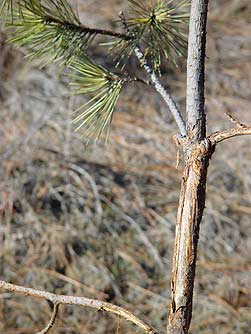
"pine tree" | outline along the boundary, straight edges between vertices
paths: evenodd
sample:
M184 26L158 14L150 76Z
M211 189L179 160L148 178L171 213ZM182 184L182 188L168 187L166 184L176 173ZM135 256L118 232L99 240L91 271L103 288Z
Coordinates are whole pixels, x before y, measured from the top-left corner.
M126 17L122 12L118 20L124 31L117 32L87 27L81 23L80 19L67 0L2 0L0 6L1 14L5 23L9 28L10 43L26 48L28 58L41 60L41 66L55 63L66 68L74 94L89 94L91 99L76 110L74 122L77 130L81 131L86 138L97 140L103 134L107 136L116 103L125 86L137 81L147 84L144 80L131 76L124 70L125 64L133 54L138 58L141 68L148 74L150 83L162 97L169 108L176 122L180 134L177 138L177 144L183 147L185 161L177 220L173 262L171 303L169 307L168 326L168 334L188 334L192 313L193 289L195 274L199 229L205 204L207 173L210 160L218 143L235 136L251 134L251 127L237 122L238 127L206 135L206 123L204 90L207 12L209 0L191 0L191 10L189 30L187 68L187 121L185 122L177 105L172 97L160 82L161 67L164 62L177 64L177 58L186 54L187 45L186 34L190 1L162 0L129 0L130 12ZM0 287L23 294L46 299L52 302L54 306L52 317L48 325L41 333L48 333L54 324L60 304L72 304L92 307L104 311L112 312L132 322L149 334L157 333L149 324L142 321L129 312L117 306L100 301L56 295L22 287L0 281ZM117 69L114 73L95 62L90 55L89 47L97 35L109 38L107 56L114 60Z

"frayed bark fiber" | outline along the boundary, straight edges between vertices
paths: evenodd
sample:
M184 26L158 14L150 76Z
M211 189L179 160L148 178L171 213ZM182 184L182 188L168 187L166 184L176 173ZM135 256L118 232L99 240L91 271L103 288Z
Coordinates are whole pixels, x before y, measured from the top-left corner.
M177 218L176 235L174 250L172 280L172 300L169 309L168 327L167 330L168 334L184 334L188 333L192 315L193 290L195 274L198 241L200 224L202 217L205 205L206 184L207 174L210 158L214 151L214 147L210 146L210 142L203 142L194 146L189 152L187 157L183 175L179 206Z

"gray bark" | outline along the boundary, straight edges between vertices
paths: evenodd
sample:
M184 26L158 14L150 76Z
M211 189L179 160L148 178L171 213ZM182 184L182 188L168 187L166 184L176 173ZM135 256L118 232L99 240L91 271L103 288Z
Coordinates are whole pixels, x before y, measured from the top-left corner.
M181 112L178 107L171 95L168 92L162 85L159 80L157 76L151 67L150 67L145 58L139 47L136 47L134 51L141 64L145 70L150 76L152 82L156 90L161 96L169 108L170 112L171 112L178 127L180 132L181 137L186 137L186 125L183 119Z
M188 136L194 143L204 139L206 135L206 118L204 104L205 100L204 95L205 65L206 35L206 29L208 5L209 0L192 0L191 5L191 13L189 31L188 53L187 68L187 124Z

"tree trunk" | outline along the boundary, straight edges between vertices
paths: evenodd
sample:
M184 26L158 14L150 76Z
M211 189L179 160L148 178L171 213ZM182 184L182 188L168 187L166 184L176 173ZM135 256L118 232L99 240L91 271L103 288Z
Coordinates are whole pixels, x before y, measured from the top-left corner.
M192 310L193 290L195 274L198 241L200 224L205 206L206 182L209 163L210 158L214 151L214 147L210 145L210 142L204 141L199 144L195 144L188 154L185 165L181 190L176 229L176 236L174 250L172 280L172 300L169 308L168 327L168 334L184 334L188 333L192 315Z
M204 90L205 70L206 32L208 4L209 0L192 0L189 30L187 69L187 126L188 138L184 139L185 162L176 227L176 233L174 249L172 279L172 300L169 309L168 324L167 328L168 334L184 334L188 333L192 315L193 292L200 224L205 206L206 185L207 179L207 172L210 158L214 151L214 147L209 140L206 139L206 122Z

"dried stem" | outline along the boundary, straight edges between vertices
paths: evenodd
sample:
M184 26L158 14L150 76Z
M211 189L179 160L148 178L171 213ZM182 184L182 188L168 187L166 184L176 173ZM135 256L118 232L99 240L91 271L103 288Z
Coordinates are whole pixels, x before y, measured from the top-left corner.
M51 329L52 329L54 325L58 314L59 306L61 304L55 303L53 306L53 310L50 321L49 322L47 326L41 331L36 334L48 334Z
M104 311L108 312L113 313L131 322L144 331L149 334L158 334L156 330L147 323L141 320L134 315L130 312L121 307L105 302L98 300L91 299L83 297L68 296L64 295L59 295L39 290L24 287L12 284L0 280L0 288L4 289L8 291L21 294L26 296L30 296L36 298L44 299L50 301L54 304L71 305L76 305L88 307L96 309L100 311ZM52 318L48 326L52 323L56 322L52 315ZM57 315L57 309L52 313Z
M247 127L246 125L240 122L236 119L233 117L233 115L228 112L225 112L225 114L231 122L239 127Z
M244 127L233 128L228 130L216 132L210 135L208 138L213 145L215 145L227 139L234 138L232 137L247 135L251 135L251 126L242 126Z

